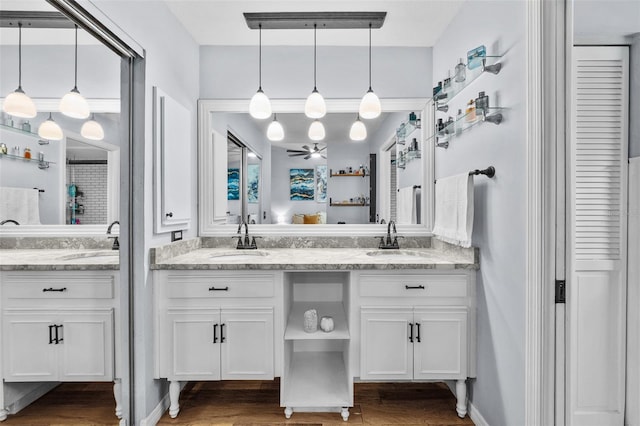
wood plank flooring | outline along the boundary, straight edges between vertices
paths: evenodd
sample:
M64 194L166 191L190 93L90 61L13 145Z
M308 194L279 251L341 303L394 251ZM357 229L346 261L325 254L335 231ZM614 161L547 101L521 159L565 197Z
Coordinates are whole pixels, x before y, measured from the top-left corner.
M459 426L474 424L469 418L460 419L455 412L455 398L443 383L393 383L383 384L361 383L355 384L355 405L350 411L349 422L343 422L339 413L296 413L288 420L284 418L283 409L279 405L279 381L264 381L189 382L181 394L181 410L177 418L172 420L166 412L157 425L222 426L247 426L251 425L270 426L290 425L320 426L335 426L347 424ZM60 386L16 415L10 416L2 425L56 426L61 425L118 425L114 413L114 403L111 383L83 384L67 383Z

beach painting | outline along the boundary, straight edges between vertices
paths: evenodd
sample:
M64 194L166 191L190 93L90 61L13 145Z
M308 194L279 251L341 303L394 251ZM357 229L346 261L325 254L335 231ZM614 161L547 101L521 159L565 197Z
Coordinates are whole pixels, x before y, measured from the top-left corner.
M248 203L259 203L259 194L260 172L260 164L249 164L247 168L247 175L248 173L247 182L247 199Z
M239 168L228 168L228 183L227 200L240 200L239 193L239 180L240 176L239 173Z
M327 165L316 165L316 202L326 202L327 198Z
M314 169L308 169L292 168L290 171L290 200L295 201L314 201Z

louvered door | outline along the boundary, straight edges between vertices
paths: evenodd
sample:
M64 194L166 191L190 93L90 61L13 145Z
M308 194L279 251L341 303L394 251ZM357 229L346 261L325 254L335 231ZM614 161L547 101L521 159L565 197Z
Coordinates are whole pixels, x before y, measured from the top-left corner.
M572 68L572 132L570 148L570 166L568 172L569 216L568 239L569 243L567 285L567 380L566 419L568 425L622 425L624 420L625 382L626 274L626 238L629 60L627 47L575 47Z

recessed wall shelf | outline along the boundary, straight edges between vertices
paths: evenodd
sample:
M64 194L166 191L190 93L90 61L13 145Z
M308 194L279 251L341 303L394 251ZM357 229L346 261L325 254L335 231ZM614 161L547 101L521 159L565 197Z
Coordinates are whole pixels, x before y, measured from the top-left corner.
M19 128L9 126L4 124L0 124L0 129L3 129L11 131L38 139L38 143L41 145L46 145L50 143L50 142L51 141L40 138L38 134L28 131L23 130Z
M474 81L479 77L486 72L492 74L497 74L501 71L502 65L499 61L504 55L500 55L496 56L486 56L483 60L483 66L470 70L466 64L466 77L464 81L459 83L455 82L451 76L451 85L450 87L435 95L433 98L436 105L436 109L443 112L447 112L448 108L444 107Z

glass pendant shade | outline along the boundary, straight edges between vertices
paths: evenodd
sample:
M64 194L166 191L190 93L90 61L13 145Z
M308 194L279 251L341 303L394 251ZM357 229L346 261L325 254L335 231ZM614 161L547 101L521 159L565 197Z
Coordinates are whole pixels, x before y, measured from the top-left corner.
M92 114L92 118L84 123L81 129L81 134L84 138L92 140L104 140L104 131L101 125L95 119Z
M277 120L274 115L274 120L269 124L267 131L267 136L270 141L282 141L284 138L284 130L282 125Z
M316 119L324 117L326 114L326 105L323 97L315 88L312 92L308 97L305 103L305 115L310 118Z
M34 103L31 98L26 95L20 87L11 93L4 99L3 106L3 111L6 113L16 117L25 118L33 118L38 114Z
M356 121L352 124L349 135L351 140L356 141L361 141L367 138L367 131L365 126L363 122L358 117Z
M269 99L260 88L252 98L250 102L249 109L250 114L253 118L258 119L265 119L270 117L272 113L271 105Z
M378 97L371 88L367 92L363 97L360 104L359 113L360 117L367 119L372 119L376 118L380 115L382 110L380 101Z
M53 120L51 114L50 114L48 119L41 123L38 129L38 135L42 138L48 140L52 140L57 141L63 139L63 134L62 130L58 124Z
M75 86L71 91L64 95L60 102L59 107L60 112L69 117L79 119L85 119L89 117L90 113L90 109L88 103L85 98L81 95Z
M324 139L325 137L325 129L322 123L318 120L314 120L311 124L309 128L308 135L309 138L314 141L320 141Z

